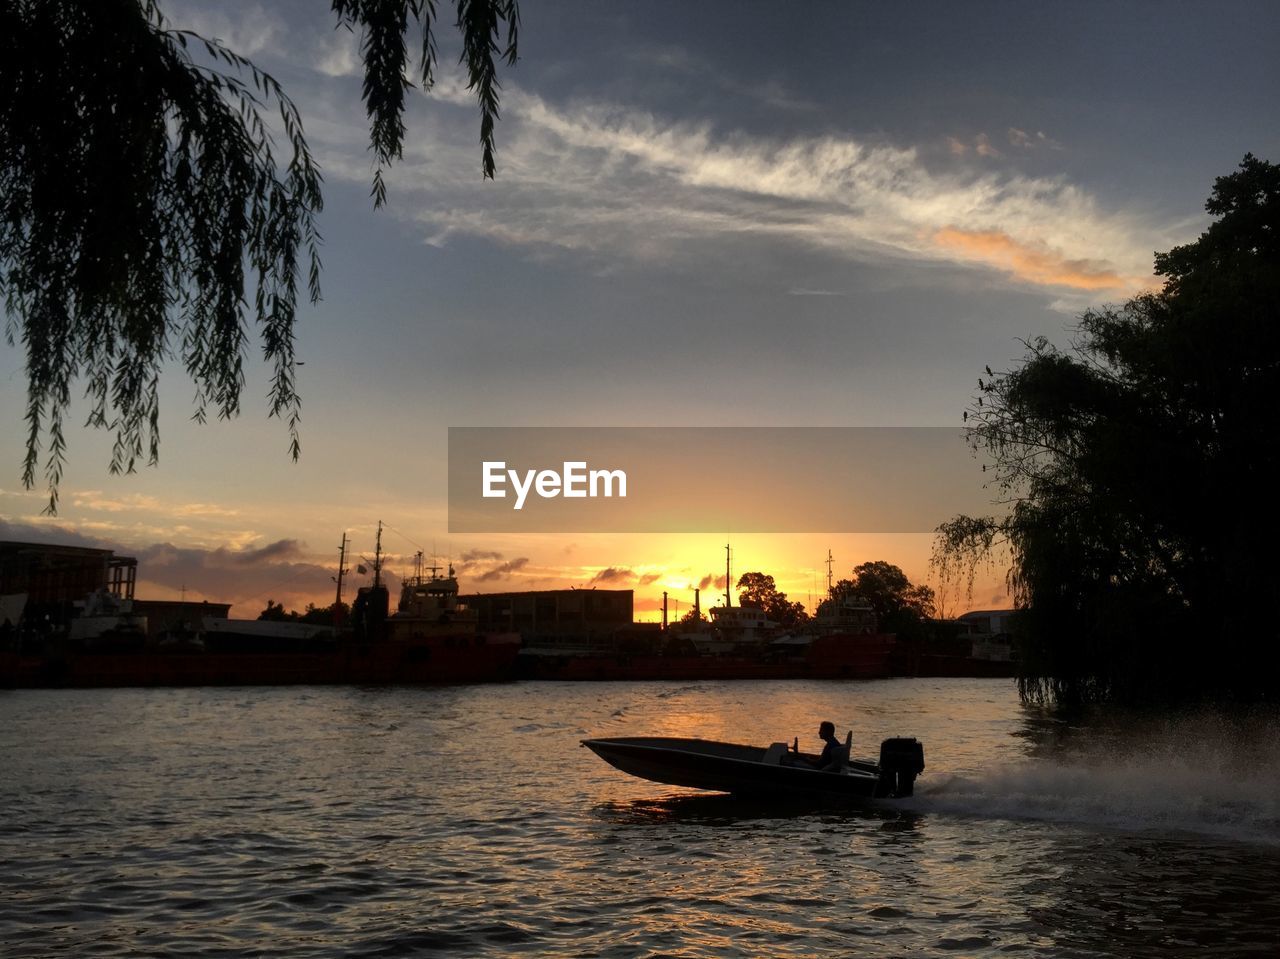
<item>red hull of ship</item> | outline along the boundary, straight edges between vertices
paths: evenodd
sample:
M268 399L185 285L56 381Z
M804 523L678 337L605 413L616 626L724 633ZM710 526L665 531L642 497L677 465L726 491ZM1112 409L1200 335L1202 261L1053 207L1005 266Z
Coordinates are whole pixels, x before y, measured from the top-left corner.
M890 677L890 657L895 644L894 635L834 635L817 638L802 657L773 662L735 657L699 656L531 656L522 658L521 674L530 679L590 681L663 680L819 679L876 679Z
M19 688L50 687L90 688L94 687L238 685L435 684L501 681L514 679L519 642L491 642L474 646L405 646L389 643L350 646L329 652L146 652L80 653L65 657L10 657L0 665L0 685Z

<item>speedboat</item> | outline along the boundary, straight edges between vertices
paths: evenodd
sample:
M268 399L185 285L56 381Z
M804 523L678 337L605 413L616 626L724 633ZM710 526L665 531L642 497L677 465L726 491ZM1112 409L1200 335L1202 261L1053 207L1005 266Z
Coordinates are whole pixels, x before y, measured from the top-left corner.
M659 783L743 795L837 796L867 799L911 797L915 779L924 768L923 746L916 738L892 738L882 741L879 761L850 758L851 732L836 759L825 768L816 768L819 757L798 752L798 746L779 741L763 747L689 738L653 737L598 738L582 740L582 744L615 768L637 777Z

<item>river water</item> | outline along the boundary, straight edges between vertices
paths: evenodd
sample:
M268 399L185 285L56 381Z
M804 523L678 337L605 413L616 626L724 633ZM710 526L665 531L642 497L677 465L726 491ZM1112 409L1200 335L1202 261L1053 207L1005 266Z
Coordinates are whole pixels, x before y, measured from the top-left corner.
M1272 717L1145 713L1067 717L1021 706L1009 680L892 680L871 682L535 683L447 688L315 688L11 691L0 695L0 956L717 956L1280 956L1280 724ZM913 800L895 807L779 806L697 794L626 777L578 745L590 735L678 735L761 743L798 736L812 750L823 717L854 733L856 755L873 755L885 735L917 735L925 742L927 766Z

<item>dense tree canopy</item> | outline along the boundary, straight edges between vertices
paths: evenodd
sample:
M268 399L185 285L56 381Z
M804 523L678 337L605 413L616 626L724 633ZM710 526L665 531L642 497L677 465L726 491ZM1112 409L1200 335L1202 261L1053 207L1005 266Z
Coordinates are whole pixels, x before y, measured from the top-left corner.
M110 471L132 471L140 459L158 460L159 376L166 358L179 356L196 387L195 418L236 416L244 383L244 356L255 327L272 374L270 413L288 420L292 454L297 457L300 402L295 386L294 333L300 285L313 301L320 296L317 215L322 205L320 173L308 150L297 110L274 80L228 48L167 25L155 0L10 0L0 5L0 292L5 304L7 341L25 350L27 380L25 486L35 485L42 450L52 512L65 459L64 414L81 379L90 405L89 424L116 434ZM381 171L401 154L410 25L421 33L420 81L430 87L435 71L434 6L429 0L333 0L339 23L360 31L366 71L363 94L371 123L375 204L386 199ZM493 130L498 108L496 60L516 57L517 0L456 0L468 78L481 106L482 175L494 175ZM277 157L268 110L275 110L288 149Z
M831 599L819 605L818 614L822 614L830 601L841 596L850 596L863 601L874 610L880 629L908 639L923 637L927 631L926 623L935 613L935 597L932 589L928 586L912 584L902 568L885 561L870 561L853 568L853 580L840 580L831 588Z
M1280 433L1274 420L1280 365L1280 168L1248 155L1235 173L1218 179L1205 209L1217 218L1198 240L1155 257L1163 289L1138 296L1119 308L1085 312L1071 353L1037 338L1019 368L979 380L980 394L967 416L974 442L994 457L997 483L1013 503L1008 519L960 517L940 529L939 560L952 573L1003 543L1011 551L1010 583L1023 616L1023 695L1060 701L1276 695L1280 682L1258 659L1277 638L1275 611L1280 592L1275 492L1280 486Z
M785 627L797 625L808 618L802 604L788 601L786 593L778 591L774 579L771 575L755 572L749 572L742 575L736 585L739 592L739 601L742 606L750 606L763 610L768 619Z

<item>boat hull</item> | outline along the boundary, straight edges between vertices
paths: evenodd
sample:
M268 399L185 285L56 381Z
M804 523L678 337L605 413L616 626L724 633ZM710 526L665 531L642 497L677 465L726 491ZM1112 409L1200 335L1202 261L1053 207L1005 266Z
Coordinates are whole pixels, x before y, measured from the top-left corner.
M627 737L583 740L582 744L612 766L633 776L664 784L743 795L792 796L832 796L869 799L887 796L875 763L855 760L844 772L829 772L806 767L766 762L766 750L760 747L693 739L658 737Z

